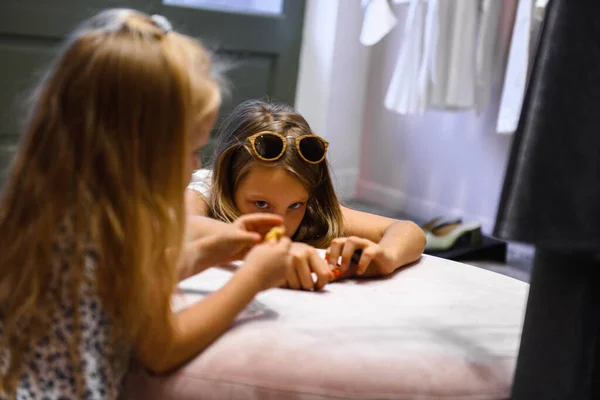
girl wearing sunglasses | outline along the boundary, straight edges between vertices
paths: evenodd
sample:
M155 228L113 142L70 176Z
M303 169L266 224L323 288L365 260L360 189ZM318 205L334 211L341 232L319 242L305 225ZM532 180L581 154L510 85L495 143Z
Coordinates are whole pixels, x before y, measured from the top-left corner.
M328 142L314 134L303 117L288 106L250 100L239 105L224 121L217 136L212 170L198 170L194 175L187 196L188 208L193 213L231 222L241 215L253 213L275 213L283 218L286 234L294 240L291 251L294 257L294 268L290 270L286 279L286 286L293 289L318 290L335 278L332 272L334 261L341 257L339 278L358 276L366 277L388 275L400 267L415 261L420 257L426 242L423 231L413 222L395 220L354 210L341 206L334 190L326 157ZM327 249L327 261L318 256L315 248ZM313 282L311 271L317 275L317 281Z

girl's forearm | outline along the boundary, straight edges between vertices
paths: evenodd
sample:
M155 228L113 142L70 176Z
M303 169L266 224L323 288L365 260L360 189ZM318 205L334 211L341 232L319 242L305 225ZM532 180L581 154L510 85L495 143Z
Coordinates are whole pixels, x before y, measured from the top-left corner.
M179 282L198 274L211 267L216 265L208 259L193 258L195 261L187 261L180 263L177 273L177 278ZM192 256L189 257L192 259Z
M213 257L209 257L215 253L206 248L211 245L211 237L208 236L198 240L184 244L182 252L182 258L179 264L177 273L178 281L182 281L203 271L215 265Z
M250 268L243 268L238 271L225 286L198 302L174 315L172 319L171 345L167 347L168 351L164 356L153 360L153 365L146 366L155 373L165 373L181 365L204 350L230 327L237 316L253 299L260 290L260 287Z
M214 244L214 239L219 232L224 231L231 228L230 224L207 217L195 216L187 216L186 239L183 247L182 254L182 258L179 264L177 273L179 282L199 273L215 265L216 261L212 256L215 252L211 250L211 245Z
M387 228L379 244L385 251L389 251L393 256L398 268L416 261L421 257L426 244L426 238L422 229L414 223L409 221L398 221Z
M230 224L209 217L199 216L194 216L188 215L186 221L187 224L186 229L186 240L191 241L212 234L216 233L221 230L230 229Z

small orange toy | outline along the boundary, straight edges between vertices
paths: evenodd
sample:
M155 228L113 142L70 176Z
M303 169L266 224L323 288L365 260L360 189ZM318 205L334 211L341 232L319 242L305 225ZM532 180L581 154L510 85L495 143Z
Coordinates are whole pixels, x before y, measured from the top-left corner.
M362 249L359 249L354 252L350 262L350 266L357 266L359 261L362 254ZM341 276L342 272L338 263L337 265L332 271L333 274L335 278L339 278ZM325 260L329 262L329 257L327 253L325 256Z
M332 275L333 273L334 278L339 278L341 274L341 271L338 264L332 271ZM328 254L325 254L325 260L328 261Z

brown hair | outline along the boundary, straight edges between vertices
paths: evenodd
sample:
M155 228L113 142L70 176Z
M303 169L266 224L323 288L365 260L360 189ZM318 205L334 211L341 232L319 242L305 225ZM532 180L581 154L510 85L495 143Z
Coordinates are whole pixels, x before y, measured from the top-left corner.
M308 242L317 247L326 247L333 238L342 236L343 228L343 220L340 206L332 182L327 161L316 164L311 164L304 161L298 154L295 146L288 146L285 155L276 161L270 162L261 161L255 158L246 139L253 134L263 131L275 132L285 136L297 137L313 133L309 125L303 117L289 106L269 103L258 100L251 100L242 103L227 117L219 129L212 166L213 172L211 191L209 198L209 215L215 218L230 222L241 215L233 200L235 189L245 177L253 163L281 166L300 181L310 194L305 216L292 238L297 241Z
M65 279L75 312L74 338L81 339L81 319L75 306L84 277L84 260L90 242L99 258L95 270L97 290L113 325L113 344L117 334L132 342L143 331L159 331L171 316L170 300L176 281L175 270L185 227L183 196L189 177L184 174L189 157L189 125L191 120L218 107L220 102L218 86L211 75L210 57L200 44L188 37L170 31L149 16L130 10L106 10L80 26L68 40L67 44L34 93L32 109L0 199L0 265L0 313L2 325L0 348L10 350L9 363L0 380L0 395L14 391L23 357L40 335L52 326L51 315L58 309L60 296L50 293L50 282L57 273L53 251L62 224L68 219L72 223L73 235L69 239L69 261L77 268L70 268ZM150 302L163 321L152 320L146 311ZM73 357L80 362L79 345L72 342ZM79 395L83 396L81 376L75 375Z

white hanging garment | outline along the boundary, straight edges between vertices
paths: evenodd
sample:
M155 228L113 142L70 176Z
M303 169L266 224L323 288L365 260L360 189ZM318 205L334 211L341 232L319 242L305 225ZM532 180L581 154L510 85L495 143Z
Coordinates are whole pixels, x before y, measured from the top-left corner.
M497 81L496 78L500 73L499 69L504 63L504 54L503 47L500 42L501 38L501 28L502 14L506 1L490 0L483 0L482 5L479 31L475 56L475 74L476 78L475 95L476 110L478 115L487 109L491 99L491 92L492 88Z
M420 0L411 0L408 11L404 28L403 42L393 75L389 86L387 92L384 104L388 110L395 111L401 114L408 114L416 112L418 101L418 93L416 83L419 71L421 59L424 20L423 15L423 8L424 6Z
M428 107L429 101L429 92L431 84L435 84L436 80L435 69L437 61L437 52L439 36L439 25L438 0L429 0L427 7L427 12L425 20L424 33L424 44L422 57L417 80L417 88L419 95L419 99L417 113L424 113Z
M360 37L360 43L366 46L371 46L377 43L391 31L397 25L397 20L391 9L387 0L363 0L361 5L366 6Z
M521 111L526 84L530 53L530 39L534 4L533 0L519 0L516 13L504 82L500 105L499 113L496 128L498 133L512 133L516 130Z
M448 0L444 0L438 3L438 33L437 46L435 50L435 58L436 62L432 66L434 79L432 79L429 89L429 105L438 108L445 108L445 95L448 82L448 76L447 69L451 46L451 39L448 33L450 29L451 21L450 17L452 4Z
M438 108L447 109L457 109L472 108L475 103L475 48L476 44L479 0L454 0L439 2L439 38L436 59L436 81L431 86L431 105Z
M503 1L495 0L393 0L397 3L409 2L409 7L405 22L403 42L394 72L386 94L384 104L387 109L403 114L422 113L429 107L447 110L470 109L476 107L478 111L484 110L489 103L493 81L502 58L499 43Z

